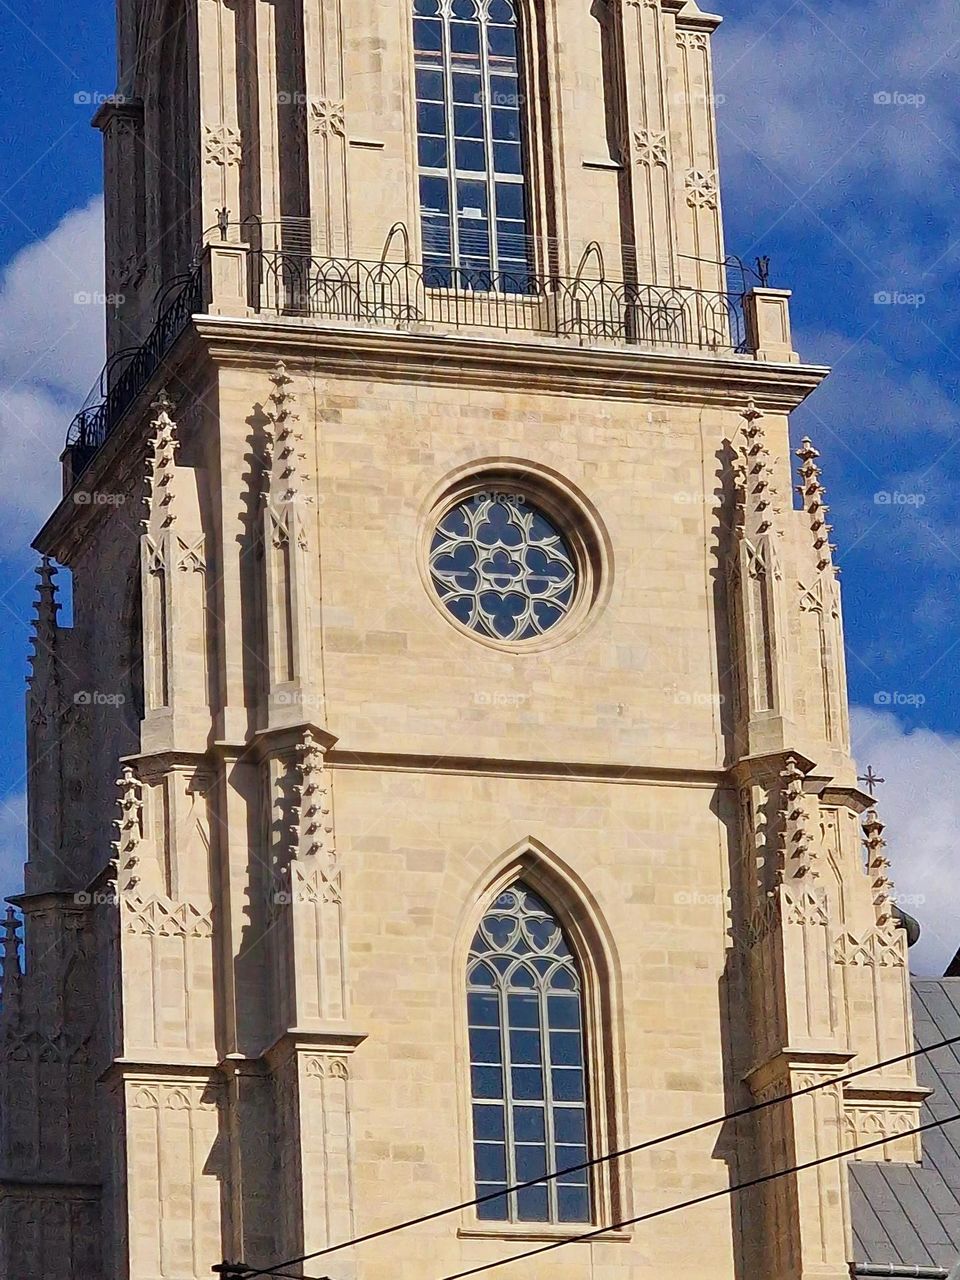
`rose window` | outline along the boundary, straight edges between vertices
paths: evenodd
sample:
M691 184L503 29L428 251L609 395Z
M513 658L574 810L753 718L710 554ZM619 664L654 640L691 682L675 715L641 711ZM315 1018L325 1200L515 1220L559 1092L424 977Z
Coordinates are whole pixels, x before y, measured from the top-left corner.
M459 503L441 520L431 546L430 567L433 583L446 608L461 624L486 637L509 642L525 641L544 635L568 614L576 598L577 570L570 550L561 532L543 512L515 494L478 494Z

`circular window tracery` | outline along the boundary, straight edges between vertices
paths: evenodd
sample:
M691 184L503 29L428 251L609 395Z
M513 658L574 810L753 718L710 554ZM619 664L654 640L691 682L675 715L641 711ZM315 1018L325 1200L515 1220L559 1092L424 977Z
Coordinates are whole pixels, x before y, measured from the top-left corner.
M444 515L437 526L430 550L429 565L433 584L444 606L457 621L480 635L503 642L522 642L545 635L569 614L577 598L578 572L576 561L564 534L543 511L520 495L502 493L478 493L461 500Z

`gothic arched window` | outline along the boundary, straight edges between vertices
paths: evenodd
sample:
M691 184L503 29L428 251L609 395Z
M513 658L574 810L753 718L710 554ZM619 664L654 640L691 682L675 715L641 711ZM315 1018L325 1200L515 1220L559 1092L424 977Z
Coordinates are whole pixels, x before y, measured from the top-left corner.
M485 915L470 947L467 982L475 1177L478 1197L585 1162L589 1155L583 995L580 970L554 912L525 884L519 881L499 895ZM479 1218L492 1221L529 1222L590 1222L591 1216L590 1171L584 1170L515 1192L510 1192L477 1207Z
M524 132L525 96L516 0L414 0L414 34L417 112L419 201L427 285L525 292L531 266L527 166Z

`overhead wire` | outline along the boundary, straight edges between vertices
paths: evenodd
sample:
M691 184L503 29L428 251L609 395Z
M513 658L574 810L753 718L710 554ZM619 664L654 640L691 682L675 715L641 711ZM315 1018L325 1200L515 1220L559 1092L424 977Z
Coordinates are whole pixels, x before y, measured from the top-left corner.
M520 1191L533 1187L680 1139L719 1125L742 1119L771 1107L814 1093L823 1088L845 1083L960 1043L960 1034L859 1068L839 1076L829 1077L783 1095L752 1103L746 1106L590 1159L496 1191L442 1208L276 1264L273 1268L255 1269L243 1272L244 1280L252 1280L265 1276L282 1276L284 1268L295 1266L417 1226L500 1199ZM608 1226L593 1234L599 1234L617 1228ZM852 1148L838 1154L849 1154Z

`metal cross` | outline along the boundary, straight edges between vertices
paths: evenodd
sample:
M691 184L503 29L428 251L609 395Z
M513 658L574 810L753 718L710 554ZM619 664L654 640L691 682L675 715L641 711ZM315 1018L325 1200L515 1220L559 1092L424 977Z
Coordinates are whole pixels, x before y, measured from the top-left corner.
M886 779L875 774L872 764L867 769L866 774L857 778L857 781L865 784L871 796L875 796L877 786L885 784Z

